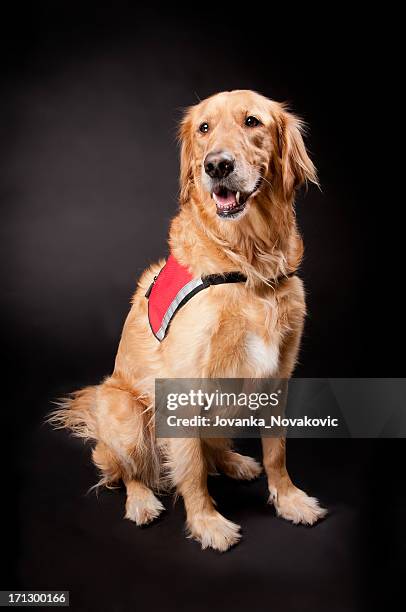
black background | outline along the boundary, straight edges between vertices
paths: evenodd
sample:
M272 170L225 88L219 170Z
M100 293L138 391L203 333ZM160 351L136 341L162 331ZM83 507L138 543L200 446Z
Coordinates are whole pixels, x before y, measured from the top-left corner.
M403 215L398 199L388 196L394 178L386 136L394 122L387 78L387 65L378 42L386 24L331 8L328 14L299 14L289 5L278 12L272 7L205 4L185 13L180 7L159 11L132 8L132 3L85 4L36 2L13 14L3 14L1 44L0 188L2 212L1 241L3 277L4 367L2 508L7 535L2 554L8 573L2 572L2 589L70 589L72 609L125 610L237 610L275 608L306 610L369 610L390 598L399 582L404 543L403 441L385 440L290 441L288 454L290 469L297 483L319 497L332 513L316 528L293 527L276 517L266 505L266 480L248 485L217 478L209 483L222 513L243 525L244 541L226 555L200 551L198 545L183 538L183 505L165 497L166 513L157 524L142 530L123 520L124 491L85 495L96 479L88 447L41 424L53 398L86 384L95 383L112 370L117 342L138 276L147 264L166 254L167 228L177 208L178 162L175 135L182 109L219 90L249 87L277 100L286 100L310 124L308 147L319 171L322 192L313 187L298 197L297 214L307 249L301 273L307 289L309 312L297 376L403 376L399 275L402 263Z

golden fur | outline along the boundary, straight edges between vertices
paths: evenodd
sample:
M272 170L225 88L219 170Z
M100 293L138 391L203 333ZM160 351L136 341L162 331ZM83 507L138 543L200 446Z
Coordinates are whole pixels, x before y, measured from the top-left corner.
M240 539L239 527L226 519L216 510L207 490L207 472L215 468L234 478L252 479L262 471L258 463L233 451L229 440L173 439L159 442L155 439L152 415L155 377L291 377L297 356L305 312L303 283L297 276L290 277L275 289L266 281L296 271L304 250L295 222L294 199L296 189L307 181L317 183L316 171L306 151L302 136L303 124L285 106L250 91L222 92L188 109L180 126L181 157L180 188L180 210L170 226L169 242L172 254L196 276L238 270L247 276L247 282L212 287L196 295L174 318L169 334L161 344L155 339L148 324L146 290L164 263L160 261L144 272L132 301L132 307L125 323L112 375L100 385L74 393L52 417L53 424L73 429L74 434L96 441L92 459L102 472L102 484L110 485L122 479L127 488L126 517L141 525L153 520L163 508L154 494L164 485L173 486L184 499L189 534L205 547L224 551ZM211 196L202 183L202 164L207 152L218 148L231 150L248 172L259 172L263 178L260 190L251 197L241 219L225 220L218 216ZM316 500L293 486L286 469L284 439L265 438L263 442L264 466L267 474L271 501L279 515L296 523L312 524L325 513ZM243 126L247 114L261 118L260 129L250 129ZM198 131L202 120L214 127L206 135Z

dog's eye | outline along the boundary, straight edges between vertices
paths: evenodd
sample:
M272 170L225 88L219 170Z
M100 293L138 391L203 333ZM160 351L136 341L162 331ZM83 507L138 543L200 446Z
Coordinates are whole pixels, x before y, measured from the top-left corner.
M248 127L256 127L258 126L260 122L256 117L252 116L248 116L245 120L245 125Z
M204 122L200 124L199 128L200 132L205 133L207 133L209 129L209 126L207 122Z

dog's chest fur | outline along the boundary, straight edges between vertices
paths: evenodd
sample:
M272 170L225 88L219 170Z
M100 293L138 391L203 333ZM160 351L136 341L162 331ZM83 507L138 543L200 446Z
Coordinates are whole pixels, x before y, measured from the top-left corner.
M234 376L254 377L271 376L278 372L280 345L280 331L279 310L278 301L272 298L266 301L253 297L247 297L243 288L240 297L234 304L235 312L229 324L229 306L226 302L222 309L220 327L220 342L224 345L229 347L230 364Z
M226 286L213 288L193 298L195 303L190 302L179 314L168 336L167 349L176 354L183 353L182 368L188 361L188 371L194 371L196 376L246 377L260 377L276 375L278 371L281 342L283 338L283 327L284 309L273 295L266 299L259 298L247 292L244 287ZM179 343L185 344L188 349L182 350Z
M262 337L253 332L248 331L246 335L245 344L247 363L248 368L252 369L253 375L258 377L275 375L278 369L279 359L279 346L278 342L267 341Z
M184 378L217 377L242 378L276 376L291 369L285 365L285 347L293 333L300 335L305 309L303 285L299 278L291 277L277 292L271 291L266 295L259 296L240 284L221 285L202 291L192 298L173 318L168 334L160 344L154 337L149 326L143 286L125 328L117 360L118 365L124 372L130 368L132 377L180 377ZM137 314L141 305L144 311L142 318ZM145 279L146 288L153 277ZM126 355L131 348L131 361Z

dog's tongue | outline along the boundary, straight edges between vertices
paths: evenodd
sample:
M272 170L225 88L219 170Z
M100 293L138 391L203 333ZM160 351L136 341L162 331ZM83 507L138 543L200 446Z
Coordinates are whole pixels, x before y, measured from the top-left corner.
M217 191L213 192L213 198L215 201L218 208L222 210L227 209L233 208L237 203L236 197L236 193L225 188L222 188Z

